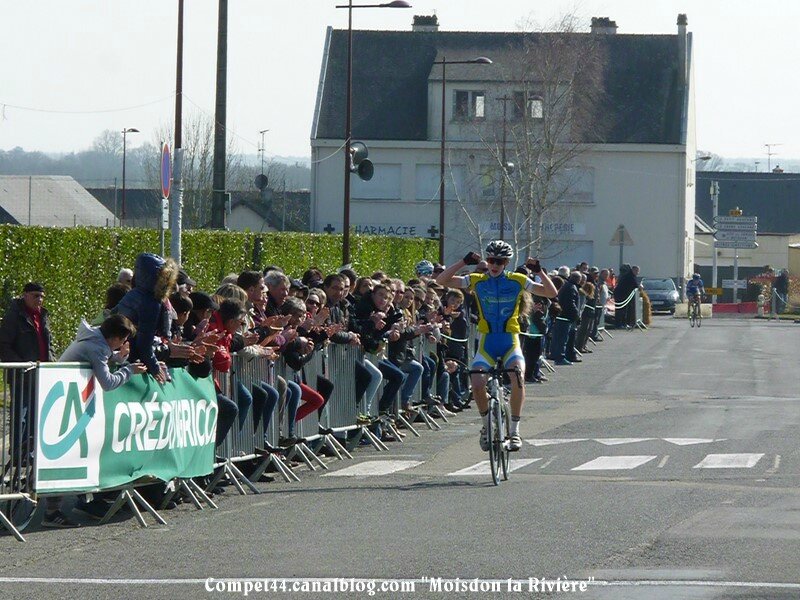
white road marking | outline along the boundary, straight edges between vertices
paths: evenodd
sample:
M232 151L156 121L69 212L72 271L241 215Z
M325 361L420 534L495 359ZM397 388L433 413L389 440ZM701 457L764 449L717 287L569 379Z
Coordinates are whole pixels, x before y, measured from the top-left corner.
M751 468L755 466L765 454L762 453L742 453L738 454L709 454L699 463L692 468L696 469L703 468Z
M333 472L324 474L323 477L338 476L364 477L371 476L378 476L390 474L395 472L412 468L422 464L423 461L401 460L370 460Z
M608 446L621 445L653 440L654 438L602 438L593 440L595 441Z
M670 457L669 455L665 455L662 459L657 466L657 468L663 468L669 459Z
M657 458L657 456L635 455L631 456L602 456L592 460L570 470L575 471L581 471L585 470L589 471L608 470L632 470Z
M448 476L487 475L491 473L489 461L485 460L474 465L448 474ZM542 459L540 458L534 458L532 459L510 459L509 464L509 472L512 472Z
M554 455L544 463L538 468L543 469L550 465L557 457L557 455Z
M769 474L773 474L777 472L780 466L781 460L781 454L780 456L779 454L775 456L773 467L767 470L768 475Z
M587 441L589 438L576 438L574 439L529 439L525 440L527 443L537 447L542 446L555 445L560 444L564 444L574 442L578 442Z
M674 445L683 446L699 444L711 443L716 442L725 441L725 439L701 438L661 438L665 441Z

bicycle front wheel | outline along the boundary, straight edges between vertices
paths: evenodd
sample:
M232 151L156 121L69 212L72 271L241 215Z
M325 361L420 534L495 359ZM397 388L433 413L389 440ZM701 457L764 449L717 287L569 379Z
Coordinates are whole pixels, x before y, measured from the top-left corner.
M509 466L509 457L510 453L508 443L510 436L510 415L508 403L506 401L498 402L498 407L499 417L498 421L500 433L499 438L501 440L499 448L502 476L502 480L508 480Z
M487 431L489 447L489 461L492 478L494 485L499 485L499 470L500 462L499 447L497 443L498 433L498 418L496 413L496 409L498 402L496 398L490 396L489 403L489 409L487 427Z

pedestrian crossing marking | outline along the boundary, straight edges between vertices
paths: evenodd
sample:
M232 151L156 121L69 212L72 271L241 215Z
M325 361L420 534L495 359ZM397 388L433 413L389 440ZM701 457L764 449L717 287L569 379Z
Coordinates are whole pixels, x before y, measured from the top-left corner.
M630 456L602 456L571 469L573 471L589 471L612 470L632 470L657 458L657 456L639 455L634 455Z
M652 440L657 438L602 438L593 440L604 445L610 446L628 444L635 443Z
M711 443L716 442L725 441L725 439L720 439L694 438L661 438L665 441L672 444L682 446L700 444Z
M537 447L542 446L564 444L573 442L577 442L588 441L588 438L577 438L575 439L530 439L524 440L529 444Z
M709 454L699 463L692 468L699 469L705 468L710 469L735 468L752 468L757 464L764 455L763 453L742 453L738 454Z
M370 460L339 470L321 475L324 477L337 476L362 477L387 475L396 472L413 468L423 463L423 461L405 460Z
M485 460L474 465L448 474L448 476L461 476L484 475L488 475L491 473L489 461ZM512 472L538 461L543 460L540 458L535 458L531 459L509 459L509 472Z
M648 441L663 441L674 445L683 446L712 443L726 441L726 438L660 438L647 437L643 438L557 438L535 439L526 439L525 442L535 447L540 447L580 442L593 441L607 446L611 446L638 443Z

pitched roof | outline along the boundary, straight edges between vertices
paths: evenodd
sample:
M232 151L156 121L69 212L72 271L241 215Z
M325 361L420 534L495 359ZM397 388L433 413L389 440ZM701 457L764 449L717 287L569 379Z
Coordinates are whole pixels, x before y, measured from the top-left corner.
M742 209L744 215L758 217L758 234L775 233L781 234L800 233L800 174L796 173L713 172L697 172L696 177L695 195L696 205L696 214L709 224L713 222L713 208L709 190L712 181L719 181L718 215L727 215L728 211L737 207Z
M70 176L27 176L11 175L0 177L0 219L4 222L28 225L30 207L30 225L68 227L75 225L105 227L113 224L114 215Z
M353 97L352 128L354 137L375 140L427 140L428 82L438 54L471 58L478 55L489 56L494 62L493 67L465 67L476 80L485 79L492 70L499 81L530 41L543 40L545 36L564 36L567 41L593 35L601 65L602 100L595 103L592 113L592 139L587 141L613 143L681 144L682 99L678 84L679 49L677 35L614 35L542 33L377 31L353 31ZM321 91L312 139L343 139L345 114L347 30L331 30L323 63Z

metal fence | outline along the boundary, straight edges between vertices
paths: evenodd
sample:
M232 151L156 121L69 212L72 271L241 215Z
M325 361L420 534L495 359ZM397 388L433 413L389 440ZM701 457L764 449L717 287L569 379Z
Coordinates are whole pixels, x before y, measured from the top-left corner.
M0 457L2 461L2 470L0 474L0 523L18 539L24 541L20 532L32 519L35 507L34 481L34 410L37 390L36 363L0 363L2 378L0 382Z

